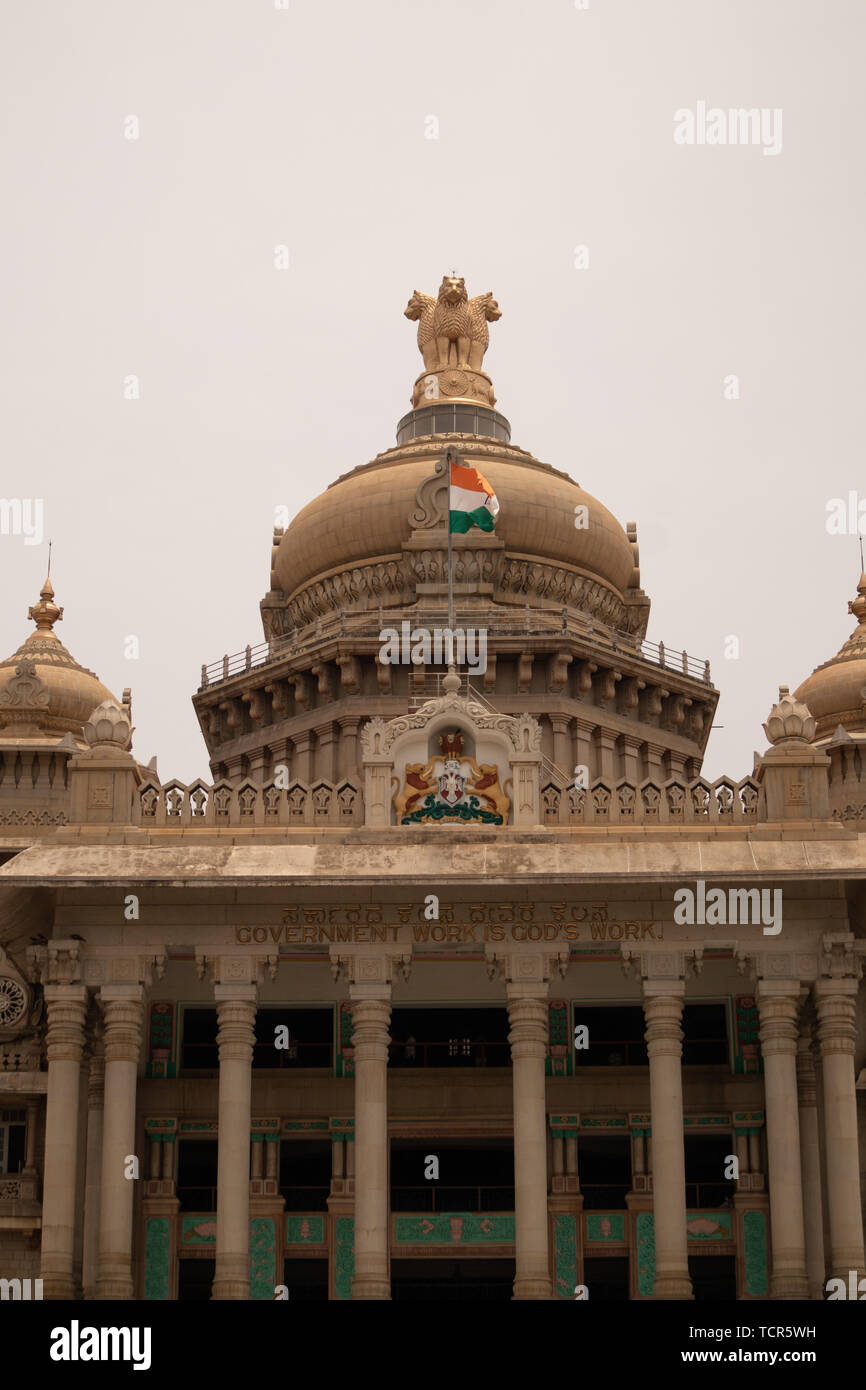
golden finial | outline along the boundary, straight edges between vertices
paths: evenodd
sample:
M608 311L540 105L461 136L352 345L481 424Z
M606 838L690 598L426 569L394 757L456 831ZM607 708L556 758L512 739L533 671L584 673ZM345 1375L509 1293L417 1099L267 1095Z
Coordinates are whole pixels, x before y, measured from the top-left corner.
M858 622L861 626L866 625L866 569L862 573L857 588L858 597L848 603L849 612L857 618Z
M53 634L53 625L63 617L63 608L57 606L54 602L54 590L50 580L50 547L49 549L49 571L41 590L39 603L29 608L27 617L36 623L37 632L43 635Z

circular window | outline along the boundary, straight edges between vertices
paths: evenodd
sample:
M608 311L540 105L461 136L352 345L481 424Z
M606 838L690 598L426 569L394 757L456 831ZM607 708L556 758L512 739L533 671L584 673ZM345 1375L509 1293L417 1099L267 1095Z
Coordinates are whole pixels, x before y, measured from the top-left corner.
M20 1021L26 1010L27 998L25 990L17 980L9 977L0 977L0 1027L8 1027Z

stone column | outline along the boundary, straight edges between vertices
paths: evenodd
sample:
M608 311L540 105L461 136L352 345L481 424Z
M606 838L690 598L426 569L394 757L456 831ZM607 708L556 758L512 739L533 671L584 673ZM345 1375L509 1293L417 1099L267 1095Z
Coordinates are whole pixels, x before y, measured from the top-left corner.
M98 1300L133 1299L132 1251L133 1208L135 1180L126 1175L129 1156L135 1156L137 1071L142 1038L144 990L141 984L110 984L102 987L98 996L104 1015L104 1110L100 1206L99 1261L95 1295Z
M371 986L352 986L350 992L353 999L353 1043L355 1051L355 1269L352 1287L352 1299L390 1299L388 1232L389 1193L388 1186L387 1076L391 990L389 982L374 993ZM358 989L365 991L359 998Z
M36 1177L36 1133L39 1111L39 1100L34 1097L27 1099L26 1114L25 1160L23 1175Z
M252 1136L252 1143L250 1177L250 1181L260 1180L263 1175L263 1158L264 1138L264 1134L257 1134Z
M384 953L380 949L357 946L351 950L331 948L334 978L348 973L353 1022L355 1119L354 1128L354 1163L354 1275L352 1283L352 1300L390 1300L387 1070L393 972L408 978L410 956ZM347 1152L347 1181L350 1160Z
M312 736L310 730L304 730L293 736L293 777L305 785L309 784L313 780L312 769Z
M217 1207L217 1229L212 1299L217 1300L248 1300L250 1295L249 1272L249 1198L251 1111L251 1069L256 1013L257 990L246 969L246 961L240 961L241 975L247 975L246 982L215 984L214 992L217 1005L219 1066ZM229 978L233 973L230 967L226 974Z
M47 1014L47 1040L48 1075L42 1213L41 1272L44 1299L69 1300L75 1298L74 1262L80 1068L84 1045L84 1026L88 991L78 983L49 983L43 988ZM75 967L67 973L78 974Z
M278 1136L267 1136L265 1143L265 1181L276 1185L278 1178L279 1140Z
M570 782L574 776L571 760L571 740L570 731L571 717L563 714L550 714L549 718L552 729L553 749L553 761L558 768L568 776Z
M683 978L648 978L645 969L643 987L646 1038L649 1058L653 1163L653 1201L656 1262L654 1298L668 1300L687 1300L693 1297L687 1254L682 1078L681 1066L683 1034L681 1024L685 987Z
M658 783L667 780L667 774L665 770L664 761L666 751L663 746L649 741L646 745L647 755L647 768L648 776Z
M521 1300L551 1299L548 1245L546 1113L545 1096L545 1061L548 1038L547 985L530 985L509 980L506 987L507 993L513 1080L515 1203L515 1242L516 1264L514 1298Z
M95 1299L98 1273L104 1105L104 1041L102 1024L95 1025L92 1042L88 1081L87 1104L87 1141L84 1215L83 1292L85 1300Z
M804 1228L807 1272L810 1299L823 1300L825 1282L822 1192L817 1101L816 1070L813 1042L814 1019L813 1011L807 1000L802 1003L796 1063L803 1193Z
M512 1064L515 1191L515 1249L516 1265L513 1298L517 1300L551 1300L552 1294L549 1259L547 1170L547 1129L545 1063L548 1041L548 983L555 967L564 975L568 961L567 951L551 953L531 949L500 952L487 948L491 974L502 970L505 976Z
M358 729L360 721L359 717L353 716L343 716L338 721L342 731L340 753L341 775L352 778L356 782L359 778L359 770L357 745Z
M280 738L268 745L271 761L271 768L269 780L276 781L278 776L282 787L284 788L291 783L291 740L287 738ZM281 775L276 771L280 768L284 768L286 772Z
M761 1049L763 1054L772 1250L773 1254L769 1299L807 1299L809 1295L806 1271L805 1240L797 1094L796 1059L798 1035L797 1020L800 984L794 980L768 980L760 978L757 985Z
M599 762L599 776L609 782L617 778L616 759L616 735L612 730L599 728L597 736L597 742Z
M316 760L316 778L325 780L333 784L336 780L335 764L336 760L336 746L335 742L336 726L330 721L316 727L315 732L317 737Z
M639 757L642 746L642 740L624 736L623 741L623 774L627 781L637 786L640 782L639 767Z
M858 1280L864 1276L864 1244L860 1186L854 1063L857 990L862 967L853 955L853 938L837 939L826 936L824 947L825 977L816 981L815 990L822 1069L830 1240L830 1277L844 1279L847 1288L850 1271L855 1270Z
M585 766L588 770L588 779L590 783L598 773L598 768L593 766L592 749L592 737L595 727L593 722L577 717L574 722L575 726L575 741L574 745L575 759L575 766Z

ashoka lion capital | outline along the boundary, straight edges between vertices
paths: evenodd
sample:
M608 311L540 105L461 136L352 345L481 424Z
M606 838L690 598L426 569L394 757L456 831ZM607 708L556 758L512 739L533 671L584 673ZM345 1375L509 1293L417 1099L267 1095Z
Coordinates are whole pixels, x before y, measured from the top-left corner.
M491 291L469 299L463 276L444 276L437 298L415 290L404 312L406 317L418 323L418 346L424 360L425 371L415 382L411 399L414 407L440 399L476 401L492 407L496 401L491 378L480 369L489 343L488 323L497 321L502 315Z

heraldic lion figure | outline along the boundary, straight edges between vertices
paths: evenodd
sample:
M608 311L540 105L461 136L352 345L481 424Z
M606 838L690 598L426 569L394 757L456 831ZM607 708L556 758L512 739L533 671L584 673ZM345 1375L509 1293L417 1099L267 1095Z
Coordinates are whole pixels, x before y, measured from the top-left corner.
M419 323L417 339L426 370L433 371L453 367L480 370L489 342L488 323L499 319L502 314L491 292L469 299L463 277L444 276L437 299L415 289L404 312L406 317Z
M439 354L433 327L433 322L437 301L434 297L415 290L404 312L405 316L412 321L418 321L417 343L422 355L425 367L429 371L435 370L439 364Z

